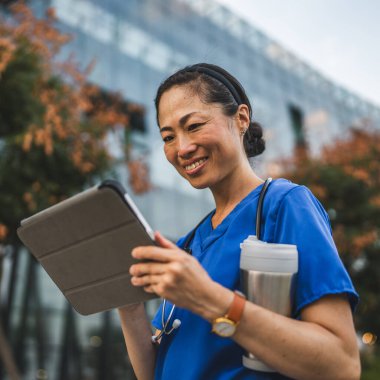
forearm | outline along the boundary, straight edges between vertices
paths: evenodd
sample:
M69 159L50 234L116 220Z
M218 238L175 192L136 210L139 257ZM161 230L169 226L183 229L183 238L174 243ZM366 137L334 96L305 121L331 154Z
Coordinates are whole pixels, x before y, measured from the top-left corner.
M290 319L262 308L251 303L247 303L241 323L236 332L234 339L237 343L269 365L284 374L295 379L320 380L330 379L339 380L359 379L356 375L359 369L355 368L356 362L350 352L346 351L342 341L332 333L314 323Z
M154 371L156 355L156 348L151 342L151 338L152 334L150 326L143 303L139 304L118 309L122 329L129 357L138 380L152 380L154 377Z
M342 338L343 333L336 334L336 332L318 324L318 314L313 311L313 315L317 314L315 321L301 321L285 317L258 306L250 302L246 303L241 321L233 338L238 344L277 371L292 378L297 379L317 380L322 379L346 380L359 378L360 366L354 332ZM217 284L213 289L213 300L207 300L210 306L205 303L198 313L211 322L217 317L225 314L232 301L232 292ZM353 328L349 320L344 322L348 326L347 331L352 332ZM338 301L337 308L342 305Z

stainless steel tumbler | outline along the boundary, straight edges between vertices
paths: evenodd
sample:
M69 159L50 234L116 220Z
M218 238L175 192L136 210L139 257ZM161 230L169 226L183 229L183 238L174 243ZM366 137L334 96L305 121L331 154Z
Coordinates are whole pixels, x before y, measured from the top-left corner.
M248 300L258 305L285 316L290 316L293 301L294 291L293 285L295 275L298 270L298 254L296 245L266 243L251 235L241 244L241 254L240 265L242 290ZM273 370L255 357L251 353L247 352L243 359L243 365L248 368L260 371L273 372Z

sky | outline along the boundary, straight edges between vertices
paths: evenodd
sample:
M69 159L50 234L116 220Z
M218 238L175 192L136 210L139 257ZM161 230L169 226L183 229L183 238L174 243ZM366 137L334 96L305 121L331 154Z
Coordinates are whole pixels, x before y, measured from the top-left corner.
M331 80L380 107L380 1L376 0L217 0L270 37Z

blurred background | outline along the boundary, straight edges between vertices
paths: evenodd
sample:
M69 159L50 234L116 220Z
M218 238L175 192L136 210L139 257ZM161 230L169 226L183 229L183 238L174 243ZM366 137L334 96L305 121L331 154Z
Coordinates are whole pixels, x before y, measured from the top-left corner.
M372 62L378 56L371 41L379 41L379 29L368 30L380 5L366 1L351 9L344 1L335 0L322 9L311 0L301 7L292 0L276 9L274 2L198 0L31 0L23 2L0 0L0 297L1 313L0 346L0 379L30 379L77 380L134 379L115 311L84 317L74 311L51 280L17 239L16 231L21 220L107 178L117 178L126 187L152 227L174 241L193 227L214 206L210 192L192 189L166 162L156 124L153 100L159 83L180 67L197 62L209 62L223 66L240 80L250 97L255 119L262 123L267 146L265 153L250 162L260 176L286 177L310 187L329 213L335 240L342 258L361 296L361 303L354 315L365 380L380 379L380 356L377 339L380 333L380 235L380 103L378 66ZM146 303L148 314L154 315L158 300Z

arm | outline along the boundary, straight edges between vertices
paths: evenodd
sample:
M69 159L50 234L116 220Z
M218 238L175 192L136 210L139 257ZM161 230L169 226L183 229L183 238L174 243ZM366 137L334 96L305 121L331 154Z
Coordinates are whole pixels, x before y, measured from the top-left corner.
M301 314L301 320L291 319L272 312L250 302L246 302L242 319L233 338L237 343L269 365L278 371L294 379L316 380L320 379L349 380L360 379L360 362L357 342L350 307L344 295L331 295L323 298L304 308ZM203 311L197 310L203 317L211 322L217 317L225 314L232 300L233 295L231 291L222 287L218 284L213 284L215 294L206 302ZM206 307L208 301L212 307Z
M128 353L130 359L137 378L140 380L150 380L154 378L154 370L156 354L156 349L154 344L152 344L151 339L152 334L149 321L148 320L143 303L128 306L118 309L122 329Z
M234 337L235 341L274 369L292 378L312 380L322 379L347 380L359 378L360 366L358 351L351 313L348 303L343 296L329 296L313 303L303 309L300 322L277 314L249 302L246 302L242 320ZM158 240L166 240L166 249L155 247L142 247L135 249L132 253L135 258L160 261L153 263L141 263L131 267L132 283L137 286L143 286L146 291L153 291L181 307L186 308L210 321L225 314L232 301L232 291L213 281L204 270L196 259L186 254L175 246L159 235Z

